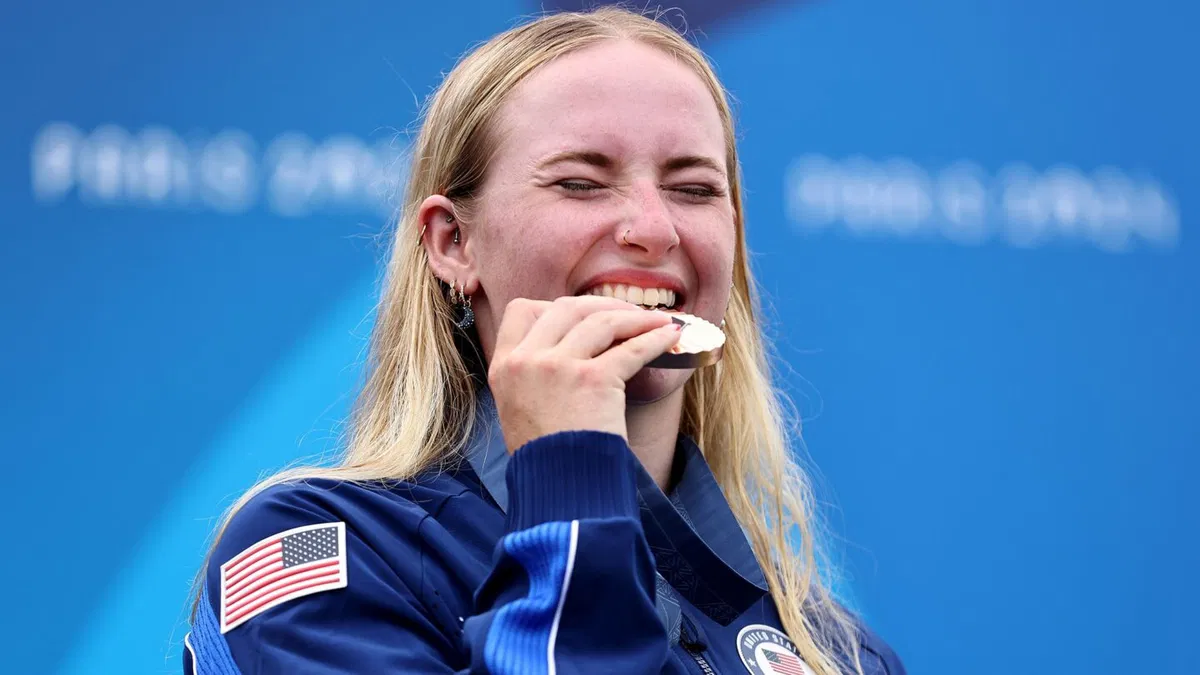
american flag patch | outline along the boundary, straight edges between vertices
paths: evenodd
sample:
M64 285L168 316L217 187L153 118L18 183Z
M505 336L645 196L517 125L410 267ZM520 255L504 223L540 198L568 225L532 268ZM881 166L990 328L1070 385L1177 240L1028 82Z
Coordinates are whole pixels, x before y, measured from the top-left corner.
M338 522L299 527L271 536L256 543L222 565L220 569L220 633L225 633L264 611L293 599L324 591L343 588L347 585L347 573L344 522Z
M786 652L766 649L764 655L764 659L769 665L771 675L808 675L809 671L800 659L793 654Z

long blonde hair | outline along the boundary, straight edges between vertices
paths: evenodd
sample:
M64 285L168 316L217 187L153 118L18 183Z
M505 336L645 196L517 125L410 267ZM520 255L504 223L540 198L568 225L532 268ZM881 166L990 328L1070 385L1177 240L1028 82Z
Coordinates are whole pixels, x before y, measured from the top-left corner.
M425 196L442 193L453 201L461 218L469 222L471 208L496 145L492 130L499 110L513 88L543 63L604 40L628 38L662 50L693 69L710 90L723 122L736 232L733 293L725 319L728 342L722 362L696 372L687 383L681 431L697 441L760 562L784 626L805 661L819 675L841 675L845 666L861 674L855 625L835 600L817 565L826 563L817 544L812 489L790 450L782 399L774 388L759 319L758 293L748 264L733 120L726 94L704 55L678 32L656 18L608 6L589 12L550 14L497 35L462 58L428 102L412 153L413 163L395 234L367 360L364 385L356 402L343 459L336 467L288 469L258 484L232 506L224 521L264 488L292 480L318 478L364 482L403 480L457 462L471 432L478 387L482 386L477 358L452 327L452 310L443 289L431 273L420 237L418 209Z

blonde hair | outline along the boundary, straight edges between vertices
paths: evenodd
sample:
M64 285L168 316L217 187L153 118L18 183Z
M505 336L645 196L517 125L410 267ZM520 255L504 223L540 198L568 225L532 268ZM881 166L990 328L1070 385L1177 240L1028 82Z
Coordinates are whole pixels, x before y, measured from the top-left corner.
M497 35L462 58L427 103L423 123L412 152L413 164L397 226L367 361L365 382L353 411L344 459L335 467L289 469L258 484L232 506L225 520L266 487L293 480L319 478L363 482L401 480L457 462L472 430L477 390L482 384L477 357L452 326L452 310L443 289L430 272L424 247L420 245L418 209L425 196L442 193L453 201L461 218L469 222L472 204L495 148L493 125L508 94L530 73L553 59L604 40L628 39L661 49L692 69L709 88L723 122L736 232L733 293L725 319L728 342L722 362L696 372L686 384L681 433L691 436L701 449L760 562L785 629L810 667L819 675L841 675L843 664L862 674L853 619L838 605L818 570L825 561L817 544L812 489L789 448L781 396L773 389L765 344L758 323L758 293L748 264L732 113L723 88L704 55L678 32L654 17L606 6L589 12L550 14Z

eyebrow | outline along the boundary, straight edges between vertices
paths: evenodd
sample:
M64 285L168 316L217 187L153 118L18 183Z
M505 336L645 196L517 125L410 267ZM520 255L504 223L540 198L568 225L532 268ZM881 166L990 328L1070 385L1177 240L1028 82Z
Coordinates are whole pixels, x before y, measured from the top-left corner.
M538 164L537 168L544 169L556 164L567 162L576 162L604 169L610 169L615 165L615 161L606 154L596 151L565 151L554 154ZM723 176L725 172L724 168L711 158L695 155L671 157L662 167L667 173L694 167L706 168L714 171Z
M568 162L576 162L598 167L599 168L610 168L614 165L614 161L608 156L600 152L594 151L563 151L555 154L538 164L537 168L544 169L556 164Z
M726 171L722 166L712 159L704 156L679 156L671 159L663 166L667 172L671 172L694 167L708 168L724 176Z

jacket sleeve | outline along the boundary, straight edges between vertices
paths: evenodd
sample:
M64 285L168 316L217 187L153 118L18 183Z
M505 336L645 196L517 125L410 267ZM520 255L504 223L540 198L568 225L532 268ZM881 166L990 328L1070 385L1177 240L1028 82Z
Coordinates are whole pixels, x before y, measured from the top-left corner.
M492 572L476 596L479 613L466 622L465 630L472 657L472 672L496 675L522 673L659 673L667 661L669 647L666 631L655 611L654 562L642 529L637 498L637 462L622 437L598 432L565 432L538 439L515 451L507 469L508 500L507 533L497 545Z
M280 486L255 497L232 518L210 557L200 598L185 645L183 666L186 675L263 675L281 673L454 673L453 646L409 586L363 538L359 527L379 525L362 506L319 488L301 484ZM420 561L414 527L409 536L396 543L404 559ZM282 545L280 535L296 538ZM330 542L329 530L341 540Z
M460 635L449 635L420 602L420 588L400 577L356 532L355 521L371 515L329 508L309 490L279 490L258 496L234 517L213 553L192 630L185 640L184 672L190 675L265 675L269 673L459 673L465 675L506 675L518 673L659 673L668 659L668 640L654 607L654 563L641 529L637 498L635 458L621 437L597 432L567 432L535 440L518 451L508 465L509 506L506 533L495 547L492 570L476 594L475 615L466 617ZM312 576L268 594L246 589L247 572L281 532L317 533L291 542L292 564L339 566L309 558L331 554L330 529L344 540L345 583L337 587L332 576ZM395 543L405 557L421 560L421 544L414 530Z

